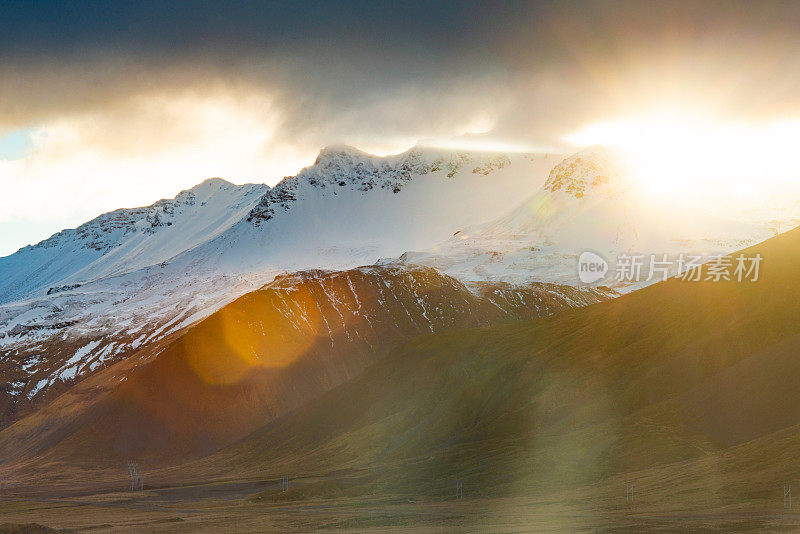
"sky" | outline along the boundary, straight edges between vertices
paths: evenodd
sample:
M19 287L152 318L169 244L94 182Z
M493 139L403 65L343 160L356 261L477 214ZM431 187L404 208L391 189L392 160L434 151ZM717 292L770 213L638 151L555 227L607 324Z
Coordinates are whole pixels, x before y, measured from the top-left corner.
M322 146L345 143L376 154L398 153L416 144L500 147L517 150L573 150L597 140L576 134L596 125L657 110L675 109L743 124L766 123L800 116L800 4L777 2L589 2L441 2L329 1L309 2L29 1L5 0L0 9L0 256L115 208L146 205L217 175L235 183L260 182L272 185L312 163Z

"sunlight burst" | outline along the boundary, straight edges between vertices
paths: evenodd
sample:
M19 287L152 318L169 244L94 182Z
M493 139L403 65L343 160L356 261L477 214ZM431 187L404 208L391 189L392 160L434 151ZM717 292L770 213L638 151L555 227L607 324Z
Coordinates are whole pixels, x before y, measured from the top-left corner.
M698 114L675 110L666 110L617 120L592 124L566 138L568 142L581 146L600 145L618 151L626 162L632 177L638 187L657 196L677 198L687 202L694 201L707 202L717 196L751 198L764 190L760 186L766 181L799 182L800 178L800 163L789 143L800 135L800 120L787 120L761 123L725 121Z

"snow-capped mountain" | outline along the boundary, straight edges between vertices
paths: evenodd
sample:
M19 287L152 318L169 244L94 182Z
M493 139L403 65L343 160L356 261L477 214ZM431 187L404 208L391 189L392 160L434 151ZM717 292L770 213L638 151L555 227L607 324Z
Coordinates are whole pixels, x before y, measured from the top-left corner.
M367 263L388 251L430 245L462 226L485 221L505 212L517 194L525 193L542 181L551 163L546 156L509 156L493 154L441 153L416 149L394 156L378 158L349 147L330 147L321 151L315 163L295 176L284 178L273 190L261 183L236 186L216 177L171 198L146 207L117 210L98 217L74 229L65 230L41 242L0 259L0 303L76 288L87 282L125 274L175 260L187 263L224 257L224 273L231 268L245 272L270 266L291 269L325 266L340 259L345 264Z
M408 250L430 247L460 228L491 220L508 211L518 199L541 185L555 160L552 156L475 154L415 149L396 156L376 157L345 146L323 149L314 164L270 189L264 185L237 186L216 178L148 207L114 211L0 260L0 346L3 356L0 366L14 371L5 389L11 397L32 399L59 384L71 383L158 340L168 338L240 296L270 282L276 274L310 268L347 269Z
M428 265L467 284L472 294L509 317L525 318L528 309L541 316L616 295L602 287L588 293L577 289L576 256L587 249L603 254L612 264L619 253L728 252L761 241L792 221L788 207L785 219L763 222L756 207L744 223L705 214L660 212L639 197L633 179L613 154L596 147L568 157L460 153L415 149L395 156L375 157L345 146L323 149L314 164L271 188L253 184L237 186L215 178L152 206L114 211L0 260L0 371L5 384L0 402L6 423L23 407L53 396L86 376L136 354L154 357L190 327L239 297L275 281L285 291L308 286L310 269L345 270L386 258L372 272L392 273L392 280L407 279L399 274ZM602 281L620 290L633 288ZM299 270L306 274L285 276Z
M758 217L754 208L748 213L728 212L716 206L708 206L700 210L661 205L638 189L635 178L612 152L595 146L564 159L553 168L541 189L512 211L490 222L461 229L445 241L427 250L406 252L395 261L431 266L467 282L494 280L523 283L535 280L580 285L576 260L583 251L591 251L606 259L610 265L608 276L599 282L625 291L656 280L649 277L649 265L643 260L641 283L613 279L617 259L621 254L663 258L665 253L669 263L677 270L679 254L700 255L707 258L737 250L762 241L800 222L800 209L796 202L781 221ZM786 197L782 203L770 202L772 206L791 204ZM792 198L799 198L796 190Z
M546 156L452 153L414 149L399 155L380 158L346 147L324 149L313 165L294 176L285 179L264 195L248 216L220 237L193 251L192 258L202 257L205 265L218 265L221 271L243 270L248 271L270 265L286 271L315 267L341 268L370 263L392 251L431 246L463 226L492 219L508 210L515 195L524 194L543 183L553 159Z
M64 230L33 246L24 247L14 254L0 258L0 303L6 302L45 292L53 293L77 288L83 283L105 277L127 273L158 264L195 247L220 234L247 215L269 188L263 184L249 184L237 186L219 178L212 178L188 190L182 191L173 199L160 200L149 206L130 209L120 209L100 216L74 229Z
M633 185L623 166L611 153L600 148L592 148L568 157L553 167L546 181L540 190L520 206L492 223L481 226L479 232L486 239L503 239L512 236L535 236L536 240L567 246L599 246L610 245L626 248L636 241L646 216L637 202L632 202L631 195Z

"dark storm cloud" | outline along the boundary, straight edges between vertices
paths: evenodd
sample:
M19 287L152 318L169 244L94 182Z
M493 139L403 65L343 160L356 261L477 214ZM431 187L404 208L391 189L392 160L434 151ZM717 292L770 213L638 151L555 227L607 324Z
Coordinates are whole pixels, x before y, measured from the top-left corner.
M4 2L0 7L0 126L32 124L61 114L113 107L136 95L171 91L254 88L273 95L285 111L283 128L287 136L309 136L331 141L331 137L434 135L455 127L457 115L470 108L495 114L497 135L534 141L550 142L584 122L623 110L633 101L695 91L716 106L721 103L744 114L795 110L799 10L796 5L762 2L166 2Z
M65 54L100 48L142 51L146 54L214 52L277 52L301 49L337 52L369 44L372 53L400 48L424 48L433 54L483 46L474 39L519 22L520 15L527 18L542 7L521 3L427 2L410 3L313 1L307 2L169 2L144 0L133 2L7 2L1 7L3 19L0 41L4 50L28 54L45 53Z

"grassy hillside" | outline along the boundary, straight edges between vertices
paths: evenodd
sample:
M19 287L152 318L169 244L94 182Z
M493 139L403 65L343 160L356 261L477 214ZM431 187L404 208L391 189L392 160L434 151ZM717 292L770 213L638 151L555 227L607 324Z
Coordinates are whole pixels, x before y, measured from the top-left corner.
M0 460L28 459L34 468L44 462L64 462L91 468L119 465L132 458L155 465L172 465L215 452L279 416L298 407L354 377L402 341L423 334L480 325L494 324L547 314L571 306L586 304L609 297L613 292L602 290L577 291L573 288L536 284L520 289L497 283L475 295L459 282L432 269L412 266L371 266L340 272L309 271L282 276L258 291L249 293L167 342L148 348L148 357L121 362L71 390L0 433Z
M232 495L239 513L254 517L278 506L336 507L356 515L376 501L400 508L419 502L434 523L481 530L488 524L552 528L618 528L673 530L677 528L758 529L773 524L781 509L782 483L800 484L800 415L796 379L800 372L800 286L794 276L800 256L800 231L792 231L746 252L764 257L758 282L688 282L673 280L609 301L563 312L549 318L480 327L452 325L448 330L407 340L346 381L272 419L231 446L202 458L164 468L142 459L155 503L169 495ZM85 447L93 437L80 429L44 455L2 468L15 492L24 492L22 480L38 477L44 487L75 491L75 478L92 473L96 490L125 483L119 469L89 466L98 453ZM392 518L354 517L339 526L422 525L428 518L391 516ZM452 501L456 480L463 480L464 494L477 508L451 513L437 504ZM628 482L637 484L637 508L626 506L623 490ZM279 477L290 476L290 491L280 490ZM322 524L309 519L304 528L321 528Z
M800 232L793 231L745 252L764 256L758 282L691 282L672 280L615 300L565 312L551 318L493 327L448 332L410 341L354 379L309 404L270 423L234 447L192 466L203 473L228 472L248 476L267 471L338 479L337 491L354 493L451 495L455 479L463 479L470 492L485 495L534 494L559 488L590 485L637 473L671 473L672 481L662 492L689 488L679 473L725 465L724 476L715 471L717 486L729 482L728 474L783 472L759 483L773 491L782 478L800 474L792 462L756 440L798 442L795 425L800 423L800 389L795 387L800 371L800 283L795 276L800 259ZM755 487L735 485L715 497L736 501Z

